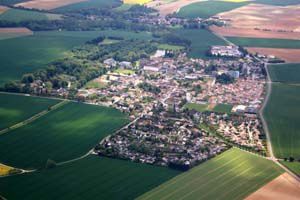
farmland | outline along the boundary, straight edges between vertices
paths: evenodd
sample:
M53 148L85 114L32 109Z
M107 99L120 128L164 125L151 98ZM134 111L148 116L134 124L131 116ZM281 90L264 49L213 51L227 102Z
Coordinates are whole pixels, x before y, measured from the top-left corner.
M185 47L177 45L162 44L161 44L157 46L159 47L157 48L165 50L170 50L177 51L185 49Z
M281 163L288 167L290 170L299 176L300 174L300 162L298 161L291 162L287 161L282 161Z
M26 28L0 28L0 40L3 40L13 38L27 36L32 35L33 33L32 31Z
M220 13L232 10L248 4L248 2L234 2L216 1L206 1L202 2L199 2L188 5L180 9L180 10L177 15L180 17L189 18L198 18L196 17L204 18L208 18Z
M68 5L54 9L55 11L65 13L63 12L68 12L75 11L80 9L95 8L95 7L102 8L113 8L117 7L121 5L121 1L117 0L109 0L111 1L103 0L84 0L84 1L77 3Z
M23 7L31 9L48 10L49 10L76 3L84 1L87 1L85 0L67 0L63 1L57 0L28 0L14 5L18 7Z
M209 111L221 113L231 113L231 112L233 105L223 104L212 105L204 104L189 103L184 106L192 111L193 109L199 112Z
M264 115L266 119L271 135L271 140L275 156L281 158L288 157L292 156L296 158L300 158L300 152L299 148L300 144L300 137L299 130L300 126L299 115L300 109L299 105L300 95L300 87L296 85L291 85L279 83L272 83L272 92L267 106L264 111Z
M4 40L0 40L0 58L1 62L0 73L0 85L2 85L6 82L18 79L25 73L33 72L34 70L45 67L47 63L66 56L66 52L71 49L75 46L79 45L91 39L95 38L99 35L99 31L75 32L66 32L38 32L31 36L8 39ZM27 46L31 48L23 48Z
M203 199L201 200L210 199L223 199L225 200L240 199L244 198L268 182L272 180L282 173L282 170L276 165L270 161L242 151L237 149L232 149L200 165L170 180L149 192L146 193L137 199L143 200L152 199Z
M44 116L39 118L33 122L26 125L20 128L9 132L1 136L0 147L2 149L0 157L0 162L16 167L23 168L41 168L45 166L47 160L51 159L57 162L60 162L76 158L85 154L91 149L104 137L112 133L126 123L128 123L127 117L118 111L114 109L104 107L88 105L77 103L70 103L50 112Z
M0 194L9 199L15 199L30 200L34 199L53 200L67 199L78 200L83 199L87 200L100 199L133 199L142 194L164 182L180 173L172 169L158 167L101 157L91 156L76 162L57 167L54 169L16 176L3 178L0 181Z
M5 13L0 14L0 20L2 20L12 22L30 21L41 20L56 20L61 19L61 16L56 14L42 13L43 12L32 11L17 9L10 9L4 12Z
M188 54L189 57L195 58L199 58L208 59L207 53L211 45L226 45L226 43L222 40L209 31L202 29L180 29L175 31L177 34L191 41L191 50Z
M256 38L236 37L227 37L227 39L237 45L245 47L258 47L273 48L277 48L296 49L300 49L300 40L279 39Z
M0 177L3 176L8 175L10 170L14 169L10 167L2 164L0 162Z
M153 0L123 0L123 3L126 4L143 4L151 2Z
M269 65L268 68L272 81L276 82L293 83L300 83L300 64L278 64L274 65Z
M30 117L44 110L47 110L49 106L52 106L59 102L58 100L51 100L43 98L33 97L29 97L18 95L0 94L0 130L9 127Z
M300 63L300 56L299 58L300 53L300 49L292 49L274 48L261 48L249 47L251 48L246 48L249 53L255 54L257 53L263 55L272 55L285 61L285 62L292 63Z
M265 4L273 5L277 6L281 6L296 5L300 3L299 0L283 0L285 1L279 0L255 0L255 2Z

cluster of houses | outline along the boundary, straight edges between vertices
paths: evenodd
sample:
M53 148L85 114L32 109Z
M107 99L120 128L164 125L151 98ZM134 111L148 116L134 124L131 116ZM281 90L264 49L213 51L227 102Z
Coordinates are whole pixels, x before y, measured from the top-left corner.
M204 123L208 124L212 126L217 126L216 131L227 139L236 144L242 146L251 148L259 152L265 150L265 136L262 125L261 121L257 116L252 114L242 115L232 115L213 113L202 113L200 119L200 123Z
M171 115L162 109L147 114L142 116L136 121L128 127L113 135L103 140L96 148L96 152L100 155L128 160L156 165L173 167L179 169L186 170L222 152L228 148L221 140L213 136L209 136L208 132L201 131L194 122L181 114Z
M210 50L210 54L213 56L229 57L238 58L242 57L243 55L244 54L240 51L238 46L235 46L231 45L229 46L212 46Z

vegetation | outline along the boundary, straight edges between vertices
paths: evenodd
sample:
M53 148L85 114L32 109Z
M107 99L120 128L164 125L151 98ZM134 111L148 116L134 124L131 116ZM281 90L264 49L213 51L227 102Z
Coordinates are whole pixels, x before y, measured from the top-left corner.
M299 0L284 0L286 1L278 0L255 0L255 2L265 4L273 5L278 6L282 6L295 5L299 4Z
M143 200L150 199L200 199L204 200L209 199L243 199L250 194L282 173L282 170L276 165L270 161L237 149L231 149L215 158L204 163L170 180L151 191L138 198Z
M14 168L7 166L0 163L0 177L3 176L9 175L11 170Z
M159 46L158 44L158 49L168 50L175 51L179 51L185 49L185 47L183 46L174 45L166 44L160 44Z
M61 16L56 14L42 13L42 12L26 10L18 9L10 9L0 15L0 21L3 20L1 21L18 22L16 23L23 21L34 21L39 20L37 21L44 20L57 20L61 19Z
M189 103L185 105L185 108L188 108L190 110L195 110L199 112L212 111L212 112L223 113L231 113L232 107L233 107L232 105L224 104L218 104L214 106L211 106L207 104L206 104Z
M300 75L299 77L300 71L300 64L277 64L275 65L268 65L268 68L272 81L276 82L291 83L300 83Z
M121 5L121 1L117 0L109 0L111 1L103 0L89 0L78 3L72 4L54 9L54 11L59 12L65 13L70 12L75 12L79 10L85 9L96 8L100 8L104 9L117 7Z
M59 102L58 100L52 100L43 98L22 96L18 95L0 94L0 130L7 128L15 124L27 119L41 111L45 110L49 107Z
M135 74L135 71L127 69L122 69L120 68L114 71L114 73L116 73L126 75L131 75Z
M4 178L0 179L0 192L5 198L12 199L19 199L28 200L37 199L50 200L55 199L59 200L64 199L80 200L83 199L87 200L102 199L122 199L126 200L133 199L142 194L175 176L181 172L162 167L156 167L132 162L93 156L88 157L73 163L62 165L50 170L44 170L40 172ZM43 187L38 186L43 185ZM36 192L31 192L33 190Z
M226 104L217 104L213 109L214 112L223 113L231 113L231 111L233 107L232 105Z
M292 161L294 162L286 161L282 161L281 163L288 167L290 170L299 176L300 174L300 162L299 160L297 161Z
M45 167L47 160L50 159L57 163L75 158L83 155L91 149L104 137L123 126L128 120L125 115L114 109L77 103L69 103L55 110L27 125L15 130L1 136L0 145L1 150L0 162L7 163L12 166L16 166L20 168L41 168Z
M271 140L274 151L276 157L282 158L286 158L293 157L296 159L300 159L300 152L299 148L300 144L300 136L299 132L300 126L300 120L299 116L300 110L299 104L300 90L298 85L290 85L278 83L272 83L272 92L268 103L264 111L264 115L266 119L270 132L271 136Z
M66 52L71 49L75 46L79 45L99 35L99 31L77 32L66 32L40 32L36 33L32 36L16 38L4 40L0 40L0 58L1 62L0 73L0 85L12 80L20 79L23 74L32 72L38 69L46 67L46 64L50 62L66 56Z
M0 4L5 5L12 5L26 1L27 0L0 0Z
M208 18L213 16L219 13L229 11L240 7L248 4L248 2L234 2L216 1L208 1L204 2L199 2L190 4L180 9L180 10L177 15L177 16L185 18L198 18L196 17L204 18Z
M223 84L229 84L234 83L235 79L229 75L224 73L220 75L217 75L216 78L216 82Z
M137 86L140 88L144 90L145 91L150 92L156 94L160 93L161 91L159 87L149 84L151 83L144 82L142 83L141 83Z
M282 39L273 39L259 38L255 38L237 37L227 37L227 39L234 43L234 44L245 47L256 47L275 48L280 48L295 49L299 49L300 47L300 40Z
M188 54L189 57L206 59L210 58L207 53L211 46L214 45L226 45L226 43L222 40L209 31L204 29L180 29L175 31L176 33L177 34L186 39L190 41L191 41L190 51Z

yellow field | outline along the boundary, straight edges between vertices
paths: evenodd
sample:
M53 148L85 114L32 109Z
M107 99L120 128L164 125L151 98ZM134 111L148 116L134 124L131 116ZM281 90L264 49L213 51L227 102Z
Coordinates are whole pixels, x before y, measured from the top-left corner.
M14 168L1 164L0 165L0 176L3 176L8 175L10 170Z
M123 0L123 3L126 4L143 4L153 1L151 0Z

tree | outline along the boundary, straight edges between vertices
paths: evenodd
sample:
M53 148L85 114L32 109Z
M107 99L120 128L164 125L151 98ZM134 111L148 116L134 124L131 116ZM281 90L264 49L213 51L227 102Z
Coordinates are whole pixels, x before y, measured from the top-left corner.
M24 74L22 77L21 82L26 84L31 83L34 81L34 75L30 73L31 74Z

